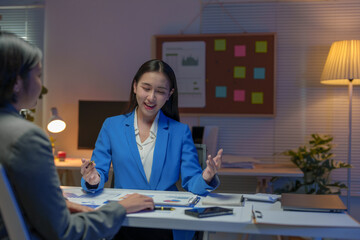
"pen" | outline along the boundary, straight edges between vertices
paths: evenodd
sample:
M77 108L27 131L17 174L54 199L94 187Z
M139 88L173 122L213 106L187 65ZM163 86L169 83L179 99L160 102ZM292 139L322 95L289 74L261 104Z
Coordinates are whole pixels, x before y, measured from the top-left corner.
M256 223L256 216L254 211L254 207L252 204L252 217L253 223L257 224Z
M86 169L95 163L94 162L93 160L91 161L90 161L88 165L85 167Z
M166 210L171 211L175 210L175 208L169 207L155 207L154 210L159 210L163 211Z

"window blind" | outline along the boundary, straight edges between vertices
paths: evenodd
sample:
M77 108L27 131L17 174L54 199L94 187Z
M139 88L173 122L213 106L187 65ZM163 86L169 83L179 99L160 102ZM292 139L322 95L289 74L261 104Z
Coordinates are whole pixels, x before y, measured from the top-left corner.
M19 0L21 1L0 0L0 26L1 30L12 32L18 36L23 38L38 47L43 51L44 47L44 10L43 1ZM37 125L42 126L42 101L38 101L35 113L35 120L34 120Z

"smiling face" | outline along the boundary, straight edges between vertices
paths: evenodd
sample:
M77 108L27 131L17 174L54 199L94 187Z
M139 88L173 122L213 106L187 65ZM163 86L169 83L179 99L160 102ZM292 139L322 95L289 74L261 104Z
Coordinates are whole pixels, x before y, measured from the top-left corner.
M167 78L163 73L157 72L145 72L141 77L138 82L139 83L134 82L133 90L136 95L136 99L138 104L138 112L137 110L138 117L148 121L153 121L156 115L170 97L174 90L170 88L169 80Z

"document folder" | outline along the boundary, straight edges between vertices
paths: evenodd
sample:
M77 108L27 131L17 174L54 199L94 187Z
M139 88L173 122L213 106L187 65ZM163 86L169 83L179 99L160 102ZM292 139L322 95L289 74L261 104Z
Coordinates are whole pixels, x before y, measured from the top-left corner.
M326 194L328 195L305 194L295 194L285 193L281 195L281 205L284 211L285 210L310 211L315 211L332 212L336 213L337 212L342 212L348 209L346 207L342 202L338 195L334 195Z

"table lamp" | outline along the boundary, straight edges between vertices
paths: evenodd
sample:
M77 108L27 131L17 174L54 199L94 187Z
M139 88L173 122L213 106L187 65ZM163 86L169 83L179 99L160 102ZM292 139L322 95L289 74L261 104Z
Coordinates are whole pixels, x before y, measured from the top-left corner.
M337 41L332 44L321 76L321 83L331 85L348 85L349 93L349 115L348 122L349 120L348 149L348 164L351 164L351 145L352 123L352 103L353 85L360 85L360 40L346 40L342 41ZM351 168L348 168L347 181L348 190L347 191L347 204L348 212L350 212L351 178Z
M66 128L66 124L63 120L58 114L57 108L53 107L51 109L51 116L47 126L48 131L52 133L57 133L61 132Z
M58 114L57 108L53 107L51 109L51 116L47 125L47 130L51 133L59 133L63 131L66 127L66 124L63 120ZM55 139L51 135L49 136L52 147L53 154L55 157Z

